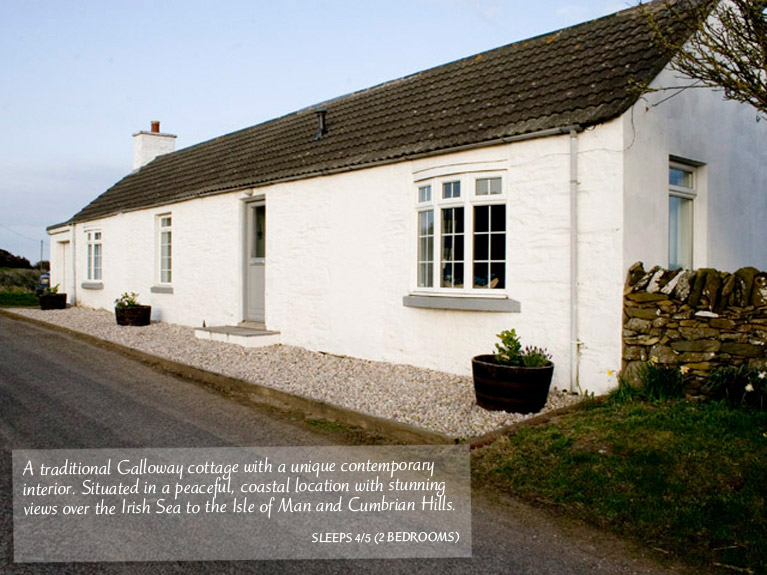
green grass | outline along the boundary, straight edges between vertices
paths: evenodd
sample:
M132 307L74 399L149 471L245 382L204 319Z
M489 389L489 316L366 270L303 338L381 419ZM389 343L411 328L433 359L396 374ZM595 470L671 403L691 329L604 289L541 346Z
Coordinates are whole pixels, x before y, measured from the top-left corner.
M35 294L22 288L4 288L0 287L0 307L39 307L39 300Z
M702 404L676 401L664 403L633 402L592 404L543 426L523 429L473 454L474 479L478 484L488 485L539 504L555 507L592 523L641 540L652 547L693 564L723 565L767 573L767 413L732 409L723 403Z

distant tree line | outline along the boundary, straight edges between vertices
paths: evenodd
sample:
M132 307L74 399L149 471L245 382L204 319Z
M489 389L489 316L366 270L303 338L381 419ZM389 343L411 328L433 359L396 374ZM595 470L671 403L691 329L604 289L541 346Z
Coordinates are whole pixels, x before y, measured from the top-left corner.
M49 268L49 262L45 261L39 262L33 266L28 259L20 256L17 256L5 250L0 249L0 268L25 269L31 269L33 268L47 271Z

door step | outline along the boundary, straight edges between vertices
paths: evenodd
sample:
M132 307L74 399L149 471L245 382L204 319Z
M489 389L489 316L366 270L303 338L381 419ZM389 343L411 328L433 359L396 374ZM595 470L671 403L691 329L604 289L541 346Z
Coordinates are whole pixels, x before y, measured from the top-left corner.
M195 328L195 336L200 339L208 339L221 342L237 344L246 347L263 347L280 343L280 332L267 330L265 329L263 324L259 324L254 322L243 322L236 326L223 326L200 328Z

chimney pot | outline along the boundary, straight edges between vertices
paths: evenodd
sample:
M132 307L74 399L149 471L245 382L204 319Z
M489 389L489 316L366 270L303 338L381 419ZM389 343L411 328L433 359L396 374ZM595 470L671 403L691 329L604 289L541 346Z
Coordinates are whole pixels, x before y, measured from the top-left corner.
M160 121L152 121L151 124L151 132L154 133L159 133L160 131Z

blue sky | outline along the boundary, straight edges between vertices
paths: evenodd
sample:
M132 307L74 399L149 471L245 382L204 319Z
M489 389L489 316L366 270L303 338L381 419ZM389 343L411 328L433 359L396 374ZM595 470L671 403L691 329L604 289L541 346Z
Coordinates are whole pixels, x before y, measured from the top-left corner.
M75 1L0 0L0 247L35 262L40 259L40 240L45 240L44 257L48 259L47 225L63 222L132 169L132 133L149 129L151 119L162 121L162 131L178 134L178 149L344 94L493 48L621 10L637 2L616 0L483 0L275 1L121 0Z

